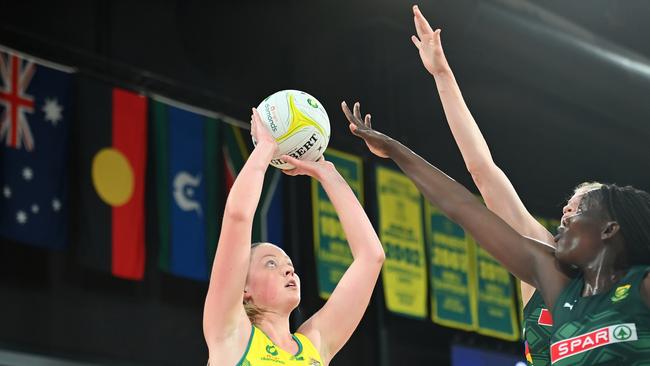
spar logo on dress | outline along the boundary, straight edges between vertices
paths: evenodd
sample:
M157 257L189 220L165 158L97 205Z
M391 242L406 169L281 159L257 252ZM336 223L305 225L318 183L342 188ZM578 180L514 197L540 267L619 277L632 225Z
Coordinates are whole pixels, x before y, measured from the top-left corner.
M555 363L565 358L594 349L616 343L634 341L638 340L637 335L636 327L634 323L625 323L601 328L579 336L556 342L551 345L551 362Z

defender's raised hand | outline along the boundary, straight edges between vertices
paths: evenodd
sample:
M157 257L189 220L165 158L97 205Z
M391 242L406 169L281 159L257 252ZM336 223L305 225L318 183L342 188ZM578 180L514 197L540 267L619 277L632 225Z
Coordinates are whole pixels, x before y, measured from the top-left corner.
M371 128L371 114L366 114L365 118L361 118L360 105L357 101L353 106L354 112L351 112L345 101L341 104L344 113L349 123L349 129L354 135L363 139L372 153L383 158L387 158L388 156L386 148L388 143L392 138Z
M434 76L437 74L448 70L449 66L445 57L440 38L440 29L433 30L426 19L420 11L417 5L413 6L414 20L417 36L413 35L411 39L418 50L424 66Z

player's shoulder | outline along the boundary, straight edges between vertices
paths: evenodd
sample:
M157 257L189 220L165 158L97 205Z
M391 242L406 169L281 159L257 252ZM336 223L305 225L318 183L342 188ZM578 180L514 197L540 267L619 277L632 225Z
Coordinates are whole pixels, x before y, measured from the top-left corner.
M316 314L310 318L306 321L298 328L296 332L302 335L308 339L314 347L321 355L324 353L322 347L322 339L320 330L318 326L318 319Z
M222 361L226 364L237 364L249 350L255 333L255 327L249 322L240 322L240 324L234 332L227 336L206 338L206 342L208 347L209 359L214 360L220 360L219 365ZM212 366L217 365L213 361Z

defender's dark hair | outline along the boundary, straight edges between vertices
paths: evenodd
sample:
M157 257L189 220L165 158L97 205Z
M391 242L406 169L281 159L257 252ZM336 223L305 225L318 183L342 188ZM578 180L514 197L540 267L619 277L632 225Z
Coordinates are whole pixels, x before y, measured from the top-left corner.
M621 187L614 184L603 184L601 188L587 193L588 200L584 204L588 204L594 199L600 203L602 208L606 210L612 219L620 224L620 231L623 237L627 251L628 262L632 265L650 265L650 193L637 189L631 186L627 186Z

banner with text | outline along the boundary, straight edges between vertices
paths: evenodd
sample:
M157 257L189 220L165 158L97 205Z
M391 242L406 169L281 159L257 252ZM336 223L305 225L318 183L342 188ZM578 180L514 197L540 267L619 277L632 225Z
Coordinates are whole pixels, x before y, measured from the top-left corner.
M420 193L410 179L401 173L387 167L377 166L376 171L376 188L378 203L379 235L386 253L386 259L382 273L385 300L387 308L393 312L417 318L424 318L427 314L427 289L426 264L422 223L422 202Z
M487 252L479 246L475 245L475 282L477 301L476 306L478 318L478 324L477 333L512 341L519 339L518 312L514 290L514 281L510 273ZM474 242L472 238L468 236L467 241Z
M476 293L474 289L474 267L472 263L474 246L472 242L467 240L463 229L449 219L436 208L425 202L425 230L429 259L429 264L431 311L432 320L437 324L469 331L476 329L476 318L474 306L476 299Z

